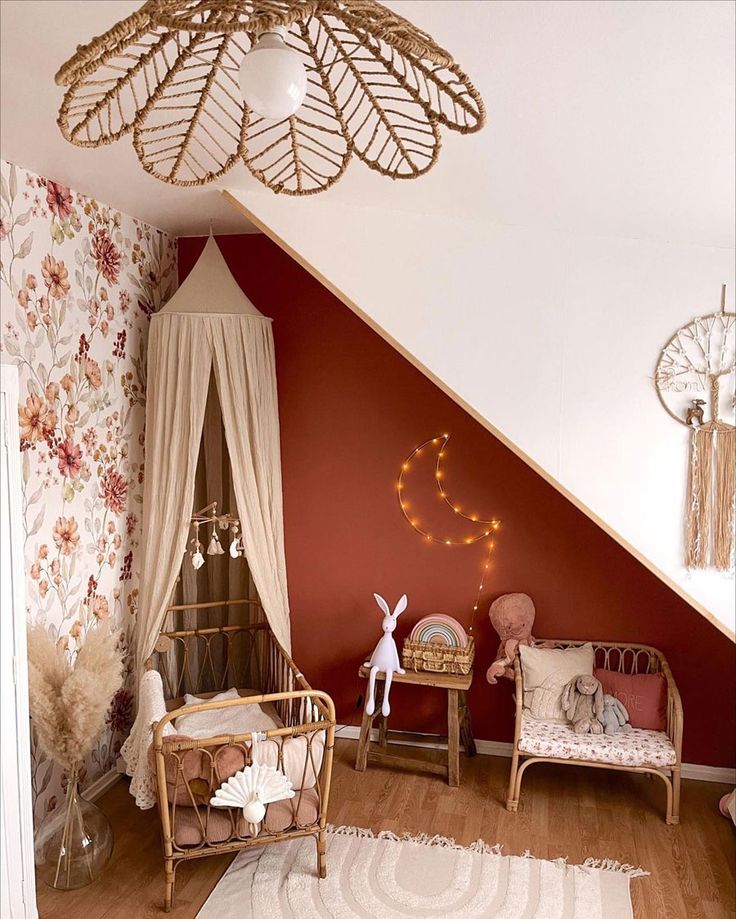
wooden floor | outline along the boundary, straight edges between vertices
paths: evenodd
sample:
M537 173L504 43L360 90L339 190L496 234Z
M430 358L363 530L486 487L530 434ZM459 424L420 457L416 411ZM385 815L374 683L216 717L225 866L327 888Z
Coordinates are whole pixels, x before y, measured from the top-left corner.
M371 766L362 775L352 770L356 745L354 741L337 741L329 817L332 823L412 833L424 832L449 836L466 845L480 837L489 843L503 842L505 854L519 854L527 850L537 857L565 856L574 864L589 856L611 858L650 870L651 877L631 881L636 919L724 919L736 916L736 837L733 826L716 812L718 800L728 789L722 785L683 780L681 826L668 828L663 821L664 789L661 782L643 776L545 764L528 769L518 814L508 814L504 807L509 760L485 756L462 761L462 787L451 789L438 777ZM120 781L97 802L112 820L116 841L112 861L99 881L79 891L63 893L44 888L39 890L39 916L90 919L134 919L151 916L162 919L163 876L156 811L139 812L129 795L126 782ZM170 915L173 919L193 918L230 862L230 857L212 857L184 865L178 871L176 907ZM417 750L418 756L440 760L443 753Z

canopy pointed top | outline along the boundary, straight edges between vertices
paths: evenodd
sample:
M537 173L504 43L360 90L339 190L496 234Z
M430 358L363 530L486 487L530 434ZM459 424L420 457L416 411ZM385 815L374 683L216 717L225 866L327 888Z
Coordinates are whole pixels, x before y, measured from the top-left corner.
M230 271L214 237L210 234L201 255L188 276L168 302L159 312L169 314L231 314L263 319L267 318L253 305L243 292Z

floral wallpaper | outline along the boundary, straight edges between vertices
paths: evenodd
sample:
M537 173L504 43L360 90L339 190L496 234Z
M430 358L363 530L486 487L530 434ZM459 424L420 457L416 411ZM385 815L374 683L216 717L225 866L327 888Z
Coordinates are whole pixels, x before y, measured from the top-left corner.
M145 358L149 317L172 295L176 282L176 241L164 233L54 182L3 162L0 166L0 278L2 313L1 360L16 362L20 371L21 402L18 412L21 439L28 619L45 627L70 655L97 621L107 620L119 630L127 651L135 624L144 466ZM128 654L127 681L116 696L107 717L107 727L85 765L84 785L112 769L133 718L132 663ZM62 801L65 776L33 746L34 817L38 822Z

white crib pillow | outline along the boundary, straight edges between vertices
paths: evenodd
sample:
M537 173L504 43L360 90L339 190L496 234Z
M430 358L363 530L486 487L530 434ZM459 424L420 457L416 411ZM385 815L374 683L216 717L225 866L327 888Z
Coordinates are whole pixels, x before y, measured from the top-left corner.
M187 715L180 715L174 722L177 733L183 734L194 739L213 737L220 735L241 734L257 731L264 732L280 726L256 703L210 710ZM200 698L187 693L184 697L185 703L184 708L207 702L227 701L239 698L240 694L236 688L232 688L209 699Z
M209 697L198 697L187 692L184 696L184 706L191 706L203 703L209 701L225 701L234 699L239 697L239 692L234 686L226 691L221 692Z

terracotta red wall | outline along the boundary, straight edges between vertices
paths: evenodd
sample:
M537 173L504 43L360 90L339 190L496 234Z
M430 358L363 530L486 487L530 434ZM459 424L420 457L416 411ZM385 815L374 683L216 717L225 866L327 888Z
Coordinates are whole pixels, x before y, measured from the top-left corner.
M506 592L524 591L536 602L536 636L633 640L657 646L666 653L680 687L685 711L684 760L723 767L735 765L734 645L463 411L264 235L219 237L218 241L232 271L253 304L274 320L282 446L286 551L295 658L312 684L333 694L341 722L359 724L357 668L380 636L381 616L371 594L376 590L393 603L405 591L411 602L396 631L399 646L413 623L429 611L444 611L467 625L483 562L479 546L452 548L425 543L401 517L394 485L402 459L419 443L441 432L452 433L445 457L447 488L459 506L502 518L481 615L476 623L477 667L470 699L475 733L478 738L507 741L513 737L511 686L506 680L491 688L483 676L498 646L486 614L489 601ZM392 727L444 732L443 696L396 686L392 693ZM406 487L416 517L438 530L455 526L455 518L434 493L431 462L424 456ZM183 280L201 251L204 239L179 239L180 276ZM488 360L501 344L488 343Z

